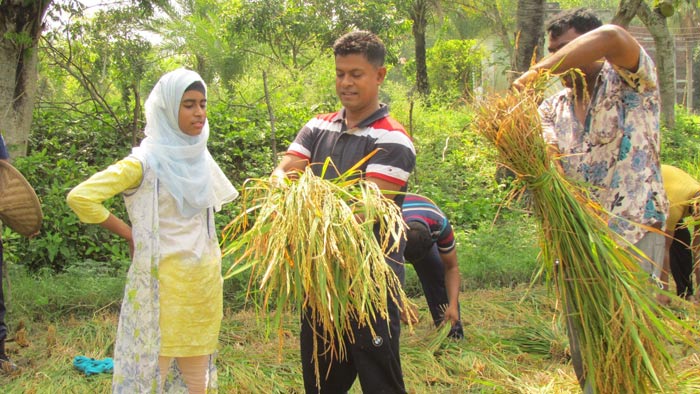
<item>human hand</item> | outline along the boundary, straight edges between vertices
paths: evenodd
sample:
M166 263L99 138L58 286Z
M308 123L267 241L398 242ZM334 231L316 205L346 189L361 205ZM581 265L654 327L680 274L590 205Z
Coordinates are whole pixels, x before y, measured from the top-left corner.
M453 327L459 320L459 313L456 302L454 305L450 305L445 311L443 318L443 321L447 323L448 321Z
M511 85L512 88L518 91L522 91L528 88L530 88L533 83L538 79L540 74L539 71L530 69L525 72L518 77Z
M286 179L287 178L285 174L277 171L274 171L270 176L270 180L269 178L270 184L274 187L282 187L285 185Z
M694 304L700 304L700 294L699 294L696 292L695 294L688 297L688 301L692 302Z
M355 220L358 224L363 224L365 221L365 217L364 213L354 213L353 216Z
M661 305L665 306L669 306L671 303L671 299L668 295L659 293L659 294L656 295L657 302Z

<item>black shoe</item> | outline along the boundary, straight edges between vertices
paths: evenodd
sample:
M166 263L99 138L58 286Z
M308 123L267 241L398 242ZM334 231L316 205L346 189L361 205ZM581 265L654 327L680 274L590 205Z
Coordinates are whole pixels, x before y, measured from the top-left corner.
M18 369L17 365L10 360L7 356L3 354L4 355L0 355L0 373L11 373L17 370Z
M464 334L462 328L461 330L461 326L459 329L454 328L447 334L448 338L455 339L462 339L464 338Z

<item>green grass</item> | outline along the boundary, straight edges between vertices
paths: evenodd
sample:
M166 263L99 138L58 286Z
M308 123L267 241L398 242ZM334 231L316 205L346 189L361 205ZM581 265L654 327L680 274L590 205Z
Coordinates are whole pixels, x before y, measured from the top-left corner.
M419 307L420 323L411 331L404 326L401 339L402 362L407 388L410 393L579 393L568 355L567 339L559 321L554 295L540 285L530 286L528 282L536 265L537 250L533 236L527 235L531 228L528 219L522 219L517 227L501 222L480 226L478 232L457 231L459 259L463 282L460 302L466 337L461 341L446 340L435 343L436 333L416 277L407 281L419 291L412 300ZM2 393L17 394L110 393L110 374L86 377L72 367L72 359L78 355L100 358L111 357L116 328L119 299L123 286L123 272L115 276L85 275L74 269L65 274L31 276L15 265L10 265L11 293L8 316L10 333L7 351L20 368L14 375L0 375ZM289 316L281 333L270 327L252 310L242 309L241 287L245 282L234 279L225 283L225 313L220 340L220 352L217 360L220 393L303 393L298 346L298 315ZM675 393L693 393L700 389L700 353L677 345L673 352L679 356L678 374L683 383L670 388ZM697 310L679 302L675 307L691 321L699 321ZM361 392L357 381L350 393L356 394Z
M466 337L461 341L446 340L435 342L436 331L431 325L428 311L422 300L414 300L420 307L420 323L411 331L405 328L402 333L402 361L406 384L411 393L579 393L566 350L566 337L555 314L556 306L551 295L539 285L529 290L525 285L510 288L466 290L460 298ZM114 311L103 310L94 314L70 315L34 321L23 320L18 330L17 316L11 319L9 353L21 368L16 374L0 376L0 385L5 393L109 393L111 374L86 377L72 367L72 358L77 355L101 358L110 356L118 317ZM267 328L259 317L251 311L234 311L229 308L226 312L222 328L220 352L218 361L220 393L302 393L301 368L298 359L298 320L292 315L279 338L276 333L267 335ZM679 348L679 354L684 351L678 370L686 382L672 389L677 393L693 393L698 387L698 353ZM355 384L350 393L360 393L359 384Z
M521 215L517 215L517 220L513 220L514 212L503 211L502 217L494 222L481 222L472 229L465 230L455 229L456 245L462 283L461 290L474 289L511 287L521 284L530 282L538 267L537 257L539 250L537 243L536 223L533 218ZM418 297L422 295L421 285L413 267L409 264L406 269L405 292L412 297ZM511 223L519 223L518 227Z

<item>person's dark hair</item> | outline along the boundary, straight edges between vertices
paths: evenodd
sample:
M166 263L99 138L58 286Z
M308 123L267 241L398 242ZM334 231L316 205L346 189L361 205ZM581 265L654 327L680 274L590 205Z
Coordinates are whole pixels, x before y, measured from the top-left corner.
M335 56L345 56L353 54L357 54L364 55L368 62L377 67L383 67L386 55L386 49L384 44L378 36L371 32L367 31L353 31L342 36L336 40L333 46L333 51Z
M407 239L404 255L405 259L409 261L417 261L426 255L431 248L433 243L432 237L428 227L423 223L416 221L408 222Z
M201 81L196 81L191 84L185 89L185 92L194 90L197 91L201 92L202 94L206 96L206 89L204 85Z
M563 34L571 28L574 28L577 33L583 34L602 26L602 22L596 14L588 8L577 8L563 11L551 17L546 24L546 30L552 38L557 38Z

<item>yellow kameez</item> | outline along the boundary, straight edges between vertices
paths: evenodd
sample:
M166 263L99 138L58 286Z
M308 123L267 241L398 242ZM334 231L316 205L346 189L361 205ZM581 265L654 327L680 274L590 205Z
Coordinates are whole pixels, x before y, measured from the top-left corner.
M158 193L160 258L158 268L161 346L160 356L183 357L212 354L217 350L222 311L222 294L221 257L212 216L212 209L205 210L191 218L183 217L179 212L173 199L164 187L160 187ZM100 223L106 220L110 213L103 205L104 201L118 194L138 187L144 175L140 161L134 158L126 158L94 175L70 193L68 203L84 223Z

